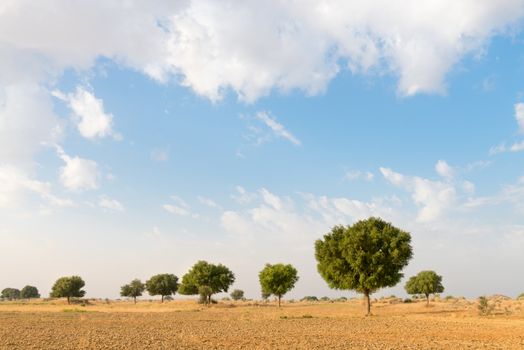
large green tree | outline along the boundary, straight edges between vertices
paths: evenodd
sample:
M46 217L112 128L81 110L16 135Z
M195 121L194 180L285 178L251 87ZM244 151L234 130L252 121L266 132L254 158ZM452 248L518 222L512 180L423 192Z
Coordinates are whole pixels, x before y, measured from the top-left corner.
M2 290L0 297L3 299L11 300L15 300L20 298L20 290L15 288L6 288Z
M178 277L173 274L169 274L160 274L153 276L148 280L146 282L146 288L149 294L153 296L157 295L161 295L161 302L163 303L165 296L170 296L176 293L179 286L178 281Z
M145 289L145 285L138 279L134 279L128 284L122 286L121 289L120 295L124 297L132 297L134 300L134 304L136 304L136 298L140 296L141 296Z
M433 271L428 270L419 272L416 276L411 277L407 282L405 286L405 289L408 294L424 294L426 298L426 306L429 306L429 295L444 292L444 288L442 284L442 277Z
M287 265L279 263L274 265L266 264L263 270L260 271L259 276L262 292L264 294L275 295L278 299L278 306L281 307L281 297L284 295L294 287L299 278L297 270L292 265L288 264Z
M40 295L37 288L33 286L27 285L20 291L20 297L23 299L40 298Z
M315 241L315 256L318 263L317 268L320 274L331 288L342 290L353 290L364 294L367 305L367 315L371 315L370 295L381 288L395 286L404 275L400 272L408 263L412 256L411 237L409 233L395 227L391 224L379 218L372 217L366 220L359 221L350 226L336 226L321 239Z
M229 288L235 281L235 277L232 271L222 264L212 264L205 261L198 261L183 277L179 292L180 294L187 295L200 295L202 299L205 303L210 304L212 295L221 292L227 292Z
M53 286L51 291L50 296L54 298L59 298L66 297L69 305L70 303L70 298L75 297L83 297L86 292L82 289L85 285L84 281L81 277L77 276L71 276L67 277L62 277L57 280Z

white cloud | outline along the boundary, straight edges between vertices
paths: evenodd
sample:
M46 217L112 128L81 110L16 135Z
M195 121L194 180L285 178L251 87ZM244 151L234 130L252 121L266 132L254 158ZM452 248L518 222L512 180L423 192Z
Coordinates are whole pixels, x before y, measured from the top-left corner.
M176 204L164 204L163 207L166 211L176 215L179 216L185 216L195 218L195 219L199 217L199 214L193 213L192 213L189 205L181 198L177 196L174 195L170 197L175 203Z
M99 197L98 205L102 208L117 211L123 212L125 209L124 207L118 200L110 198L104 195L103 195Z
M472 194L474 193L476 188L474 183L473 183L469 181L463 181L462 186L463 190L468 194Z
M201 196L198 196L197 198L200 203L206 206L213 208L220 208L220 206L213 200L209 198Z
M456 201L456 192L455 187L451 184L438 181L434 181L415 176L416 177L409 177L395 172L390 169L381 167L380 170L386 180L398 187L402 188L410 193L414 203L420 207L417 217L418 222L431 222L441 217Z
M278 196L270 192L267 189L263 188L260 191L260 192L265 203L269 205L275 209L276 210L281 210L283 207L283 203L282 199Z
M441 176L445 178L449 179L453 178L454 174L454 169L450 166L448 165L446 161L442 160L440 160L436 163L435 168L436 172Z
M364 172L359 170L348 170L345 175L345 179L349 180L350 181L360 180L361 179L369 182L373 180L374 178L374 174L368 171Z
M64 153L62 149L57 146L57 151L61 159L65 162L64 166L60 168L59 175L60 180L63 186L70 190L74 191L93 190L99 187L100 172L99 171L98 165L95 161L81 158L77 156L71 157Z
M267 112L261 111L263 112L258 112L255 116L255 118L261 121L278 137L286 139L297 146L301 146L301 141L288 131L281 123L277 122L275 118L270 116Z
M518 103L514 105L515 109L515 117L519 127L519 131L520 133L524 133L524 103Z
M101 138L109 136L113 136L115 139L120 140L121 136L113 131L113 115L105 112L103 102L101 99L96 98L93 94L82 87L78 86L75 93L66 95L58 91L54 91L53 95L59 99L67 101L75 117L75 122L80 133L84 137L90 139Z
M28 194L35 194L48 203L54 206L61 207L65 207L74 206L74 204L70 199L60 198L53 194L51 190L52 188L51 184L47 182L41 182L30 177L23 169L10 165L0 165L0 207L5 208L10 208L19 206Z
M246 204L251 202L257 198L257 195L254 193L250 193L245 190L246 189L241 186L236 186L236 194L232 194L231 197L235 201L240 204Z

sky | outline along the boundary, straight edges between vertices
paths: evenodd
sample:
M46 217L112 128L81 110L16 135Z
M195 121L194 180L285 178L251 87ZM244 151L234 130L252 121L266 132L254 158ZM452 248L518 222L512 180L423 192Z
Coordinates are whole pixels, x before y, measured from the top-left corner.
M442 275L446 295L477 296L496 293L515 296L523 291L522 270L524 263L524 0L472 1L276 1L51 1L5 0L0 3L0 267L0 288L34 285L46 296L57 277L77 274L85 278L87 297L118 298L120 286L135 278L145 280L156 273L173 273L180 277L199 259L225 264L237 275L233 287L245 290L247 298L260 298L258 273L266 263L293 263L301 277L288 298L308 296L356 296L351 292L330 290L317 272L313 244L337 224L348 225L371 216L380 217L411 233L414 256L404 271L405 277L396 287L381 290L376 294L404 296L405 279L428 268Z

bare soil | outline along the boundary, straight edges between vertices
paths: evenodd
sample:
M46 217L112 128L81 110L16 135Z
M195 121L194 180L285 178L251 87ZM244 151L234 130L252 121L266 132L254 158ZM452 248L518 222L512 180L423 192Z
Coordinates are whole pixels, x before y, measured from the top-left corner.
M0 302L0 349L286 349L524 349L524 301L492 300L494 307L490 316L479 316L475 301L457 300L435 302L427 308L423 302L404 304L393 299L375 302L373 308L374 316L368 317L363 316L365 310L361 301L336 302L286 303L280 310L273 304L246 302L223 302L208 308L191 301L174 301L165 303L142 301L135 305L128 302L92 302L88 306L68 305L61 301L21 303Z

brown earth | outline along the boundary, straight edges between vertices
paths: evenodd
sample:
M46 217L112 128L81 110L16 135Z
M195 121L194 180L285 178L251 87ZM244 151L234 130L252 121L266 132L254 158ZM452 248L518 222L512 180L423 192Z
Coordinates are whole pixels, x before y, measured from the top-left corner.
M273 304L246 302L222 302L209 308L201 306L191 301L177 301L165 303L142 301L135 306L128 302L92 302L88 306L73 305L69 306L61 301L21 303L0 302L0 349L364 349L524 349L524 301L498 299L490 301L495 307L490 316L478 316L476 302L456 299L448 301L435 302L429 307L425 307L423 302L404 304L395 299L386 299L373 304L373 317L363 317L364 308L360 300L338 302L286 303L280 310Z

